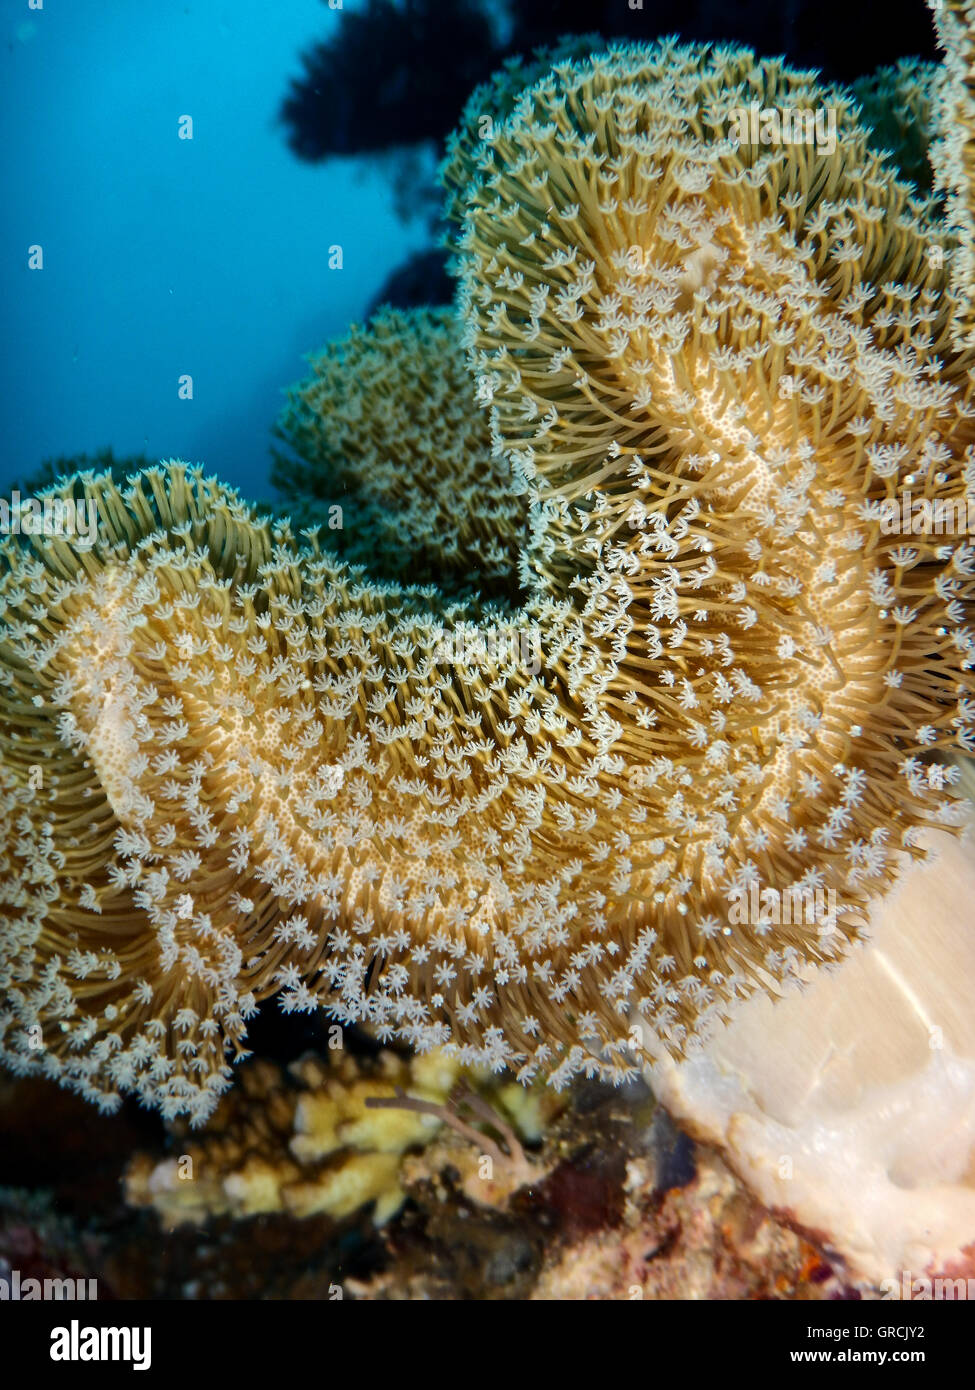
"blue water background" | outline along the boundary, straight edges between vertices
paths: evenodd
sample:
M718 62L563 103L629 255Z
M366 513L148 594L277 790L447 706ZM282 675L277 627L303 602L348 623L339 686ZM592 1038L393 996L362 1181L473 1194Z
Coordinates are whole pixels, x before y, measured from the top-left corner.
M101 449L198 462L251 496L268 495L269 433L284 387L304 374L303 357L360 317L390 271L426 239L422 226L401 227L392 214L390 189L381 174L360 160L301 165L290 152L276 115L302 50L340 25L344 14L316 0L49 0L34 13L24 0L0 0L0 316L0 495L49 456ZM28 246L43 245L44 270L27 270ZM178 377L192 374L194 400L178 400ZM179 116L193 116L194 140L177 139ZM328 270L328 246L343 246L344 269Z

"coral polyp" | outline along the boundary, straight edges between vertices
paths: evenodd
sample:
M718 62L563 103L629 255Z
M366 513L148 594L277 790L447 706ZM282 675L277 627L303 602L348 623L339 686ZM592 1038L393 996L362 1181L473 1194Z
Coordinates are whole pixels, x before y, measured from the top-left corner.
M459 325L419 315L383 319L322 359L281 422L304 493L353 483L374 509L395 502L399 471L423 563L452 574L442 589L379 578L328 549L328 533L263 520L219 483L174 463L118 487L107 476L70 482L98 505L96 543L9 537L1 546L0 755L4 881L0 937L0 1048L8 1065L53 1076L108 1107L129 1090L170 1114L209 1115L260 999L367 1025L379 1039L562 1085L579 1071L621 1081L639 1062L638 1012L676 1054L743 995L794 980L805 965L834 962L857 936L859 914L894 882L924 826L961 822L958 769L944 756L975 739L970 621L975 553L965 536L889 534L889 506L904 494L954 505L972 492L972 352L952 346L952 249L934 214L873 146L851 97L743 51L662 43L560 61L516 98L504 89L486 135L467 120L444 166L455 230ZM732 113L752 105L836 109L834 145L747 146L729 135ZM729 897L750 889L834 895L830 920L731 922ZM413 426L425 383L437 383L439 407Z

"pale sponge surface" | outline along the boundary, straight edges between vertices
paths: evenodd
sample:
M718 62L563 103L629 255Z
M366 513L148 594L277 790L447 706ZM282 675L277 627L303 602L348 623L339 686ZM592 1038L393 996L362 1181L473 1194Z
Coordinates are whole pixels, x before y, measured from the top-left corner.
M776 1001L756 996L694 1056L679 1064L661 1055L649 1072L660 1100L699 1137L722 1145L733 1165L768 1205L781 1208L845 1258L854 1276L874 1283L940 1273L975 1276L975 934L975 832L959 840L940 832L930 835L931 858L907 871L891 894L873 907L869 941L838 969L816 974L804 991Z

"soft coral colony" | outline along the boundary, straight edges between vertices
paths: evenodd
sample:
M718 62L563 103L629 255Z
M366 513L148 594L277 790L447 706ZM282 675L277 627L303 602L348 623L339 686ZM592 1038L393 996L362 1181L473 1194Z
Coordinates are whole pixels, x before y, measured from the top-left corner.
M561 1084L580 1070L619 1080L639 1061L630 1022L641 1014L676 1053L744 994L791 980L806 963L835 961L856 936L860 911L916 856L919 829L962 820L953 751L975 739L970 617L975 553L965 537L884 535L881 502L890 497L967 498L975 437L964 202L956 201L958 236L877 149L852 97L741 49L685 47L665 40L510 70L474 97L444 165L458 279L457 314L390 314L327 351L292 395L280 430L305 457L303 478L333 467L358 480L381 512L403 477L414 543L446 582L413 588L332 553L322 533L262 518L216 481L174 462L117 484L89 473L58 485L97 501L100 531L88 550L69 538L8 537L2 551L0 1036L7 1065L55 1078L109 1109L123 1092L198 1121L210 1114L260 1000L367 1024L378 1038ZM732 109L836 106L837 146L735 146L727 136ZM751 884L834 890L841 905L836 924L729 925L728 891ZM485 629L538 636L540 669L526 667L518 641L497 641L444 660L444 634ZM965 152L937 143L943 179ZM917 77L917 109L929 115L928 78Z

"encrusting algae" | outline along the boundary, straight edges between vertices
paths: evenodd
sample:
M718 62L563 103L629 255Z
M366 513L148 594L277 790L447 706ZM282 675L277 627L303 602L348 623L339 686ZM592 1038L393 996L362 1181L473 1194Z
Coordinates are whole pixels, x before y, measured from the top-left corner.
M855 938L867 904L890 887L924 827L960 824L964 812L950 751L973 749L973 547L966 535L888 534L886 504L902 496L964 504L975 486L972 350L952 330L966 303L957 244L859 122L853 97L742 50L666 42L559 61L517 97L503 84L486 134L467 117L445 163L458 281L458 328L445 315L387 315L324 359L293 397L281 431L314 470L338 467L374 507L395 504L395 470L424 482L408 513L411 536L429 518L425 565L444 555L454 591L376 578L328 550L328 535L262 519L225 486L174 462L122 485L86 474L60 487L97 502L98 539L7 537L0 581L0 1054L10 1067L55 1078L108 1109L125 1093L198 1123L213 1111L259 1001L276 994L285 1011L319 1009L421 1053L443 1047L455 1062L563 1084L580 1071L618 1083L641 1061L638 1013L677 1055L744 995L794 981L803 965L836 961ZM750 106L836 107L836 146L739 144L728 135L732 113ZM728 895L751 888L835 894L830 922L729 924ZM448 381L455 400L399 439L387 429ZM350 354L369 371L347 391L334 365ZM487 571L489 598L466 593L475 568Z

